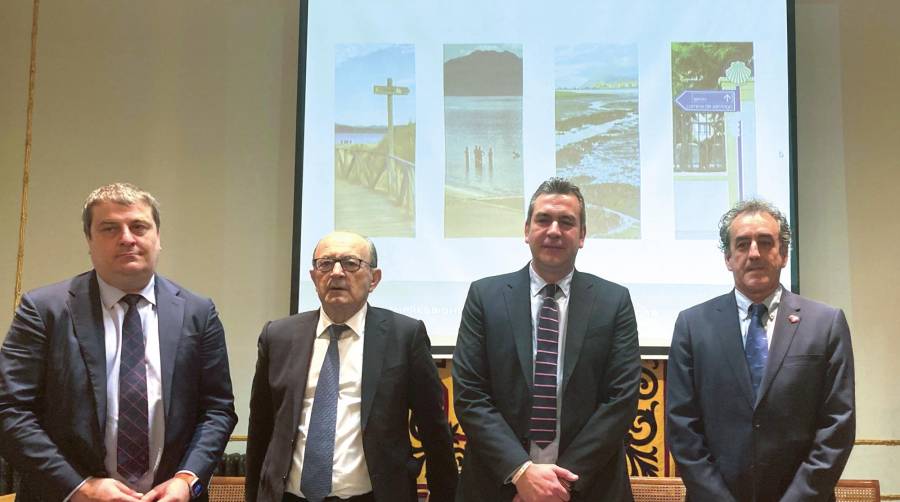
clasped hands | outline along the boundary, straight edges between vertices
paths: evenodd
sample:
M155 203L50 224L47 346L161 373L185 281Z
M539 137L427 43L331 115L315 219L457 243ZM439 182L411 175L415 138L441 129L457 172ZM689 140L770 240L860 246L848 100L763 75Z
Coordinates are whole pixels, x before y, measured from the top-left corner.
M190 498L190 488L187 482L178 478L172 478L159 484L145 494L139 493L114 478L90 478L81 485L71 498L70 502L90 502L97 501L120 502L188 502Z
M512 502L548 502L569 501L571 486L579 477L570 471L554 464L530 464L515 483L517 493Z

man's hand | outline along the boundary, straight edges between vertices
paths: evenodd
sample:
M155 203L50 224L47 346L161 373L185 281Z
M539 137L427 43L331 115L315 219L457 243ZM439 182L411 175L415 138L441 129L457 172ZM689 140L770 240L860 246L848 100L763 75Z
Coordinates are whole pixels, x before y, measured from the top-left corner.
M515 501L528 502L562 501L566 502L570 500L569 487L578 479L577 475L561 467L551 464L532 464L524 471L515 484L517 492Z
M137 502L141 499L142 494L133 490L119 481L111 478L90 478L81 485L71 498L71 502L88 502L99 501L122 502Z
M155 487L141 498L139 502L151 502L155 501L166 502L188 502L190 499L190 486L186 480L179 478L171 478Z

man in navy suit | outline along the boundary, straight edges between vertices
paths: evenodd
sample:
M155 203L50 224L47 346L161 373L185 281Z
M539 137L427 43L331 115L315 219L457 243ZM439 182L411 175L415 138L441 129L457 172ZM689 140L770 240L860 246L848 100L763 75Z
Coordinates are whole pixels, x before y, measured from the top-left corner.
M679 313L676 323L668 362L666 408L668 442L691 501L806 501L835 499L833 491L850 454L855 435L854 369L849 327L842 311L793 294L778 283L781 271L787 262L791 233L787 220L777 208L763 201L751 200L737 204L720 221L720 243L728 270L733 273L735 290Z
M563 178L551 178L540 185L531 199L524 228L525 240L531 249L532 262L516 272L475 281L470 288L463 311L454 358L453 373L456 413L468 440L456 500L466 502L497 501L620 501L632 498L625 462L624 440L636 414L640 373L640 357L635 315L627 288L575 269L575 258L586 237L585 204L579 188Z
M0 353L0 452L23 476L16 500L81 501L106 500L133 501L206 499L205 489L237 420L234 410L224 332L213 304L155 273L160 248L158 204L152 195L129 184L118 183L97 188L86 200L81 217L94 269L65 281L24 294Z
M426 473L431 502L452 502L455 493L457 473L443 390L430 351L430 344L423 322L367 304L367 298L382 279L373 242L355 233L336 232L323 237L316 246L310 274L321 302L321 308L267 323L258 340L258 358L251 396L247 451L246 501L251 502L315 502L345 500L356 502L415 502L420 464L413 455L409 427L413 423L426 457Z

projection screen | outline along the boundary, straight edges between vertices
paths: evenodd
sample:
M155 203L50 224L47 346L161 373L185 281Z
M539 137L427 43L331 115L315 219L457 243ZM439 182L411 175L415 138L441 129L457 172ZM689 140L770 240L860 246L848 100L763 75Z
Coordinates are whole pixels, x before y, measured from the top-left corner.
M788 213L792 207L793 165L788 26L792 8L785 0L493 2L473 1L310 1L301 26L293 302L299 312L319 306L309 271L316 240L334 229L351 230L373 238L384 278L368 301L425 321L437 356L451 353L469 283L477 278L514 271L526 265L530 257L524 237L525 214L531 193L550 176L568 177L580 186L586 198L588 236L575 267L627 286L631 290L644 354L665 355L678 311L730 290L733 283L717 245L717 220L735 201L756 196L771 201ZM795 258L781 276L786 287L795 289Z

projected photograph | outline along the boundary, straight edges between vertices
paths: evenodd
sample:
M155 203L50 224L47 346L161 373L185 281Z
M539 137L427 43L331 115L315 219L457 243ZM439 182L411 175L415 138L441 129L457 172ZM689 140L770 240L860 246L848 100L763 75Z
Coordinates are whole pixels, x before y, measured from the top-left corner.
M444 46L444 107L446 159L444 213L444 237L520 237L523 231L524 213L522 141L522 45L484 44L455 44Z
M354 231L368 236L401 237L415 237L415 146L416 142L414 46L401 44L346 44L335 46L334 163L335 167L334 220L336 229Z
M716 217L738 201L757 195L756 138L753 43L747 42L688 42L671 44L672 65L673 154L675 221L675 238L680 239L714 239L716 235Z
M638 107L638 58L637 45L596 45L559 46L555 51L555 117L557 174L571 179L582 188L586 206L587 236L596 238L637 239L641 238L640 215L640 189L641 185Z

